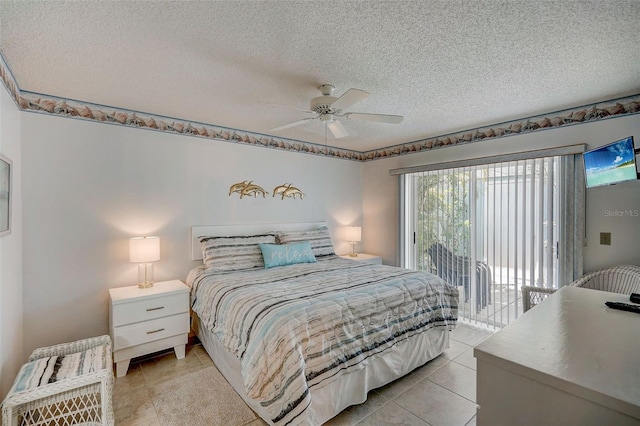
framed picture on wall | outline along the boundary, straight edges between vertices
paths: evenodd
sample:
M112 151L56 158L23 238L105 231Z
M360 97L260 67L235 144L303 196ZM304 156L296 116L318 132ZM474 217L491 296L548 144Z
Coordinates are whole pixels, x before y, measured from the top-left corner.
M10 233L11 217L11 203L12 165L12 161L0 154L0 236Z

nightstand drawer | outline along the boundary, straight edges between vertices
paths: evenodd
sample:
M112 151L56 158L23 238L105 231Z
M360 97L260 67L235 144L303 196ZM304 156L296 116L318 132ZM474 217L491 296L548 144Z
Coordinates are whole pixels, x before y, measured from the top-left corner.
M144 299L128 303L122 303L113 306L113 327L151 320L157 318L188 312L189 308L189 295L186 291L185 293L153 298Z
M183 313L176 315L156 319L141 323L118 327L115 327L113 331L114 335L114 350L120 350L129 347L143 344L180 334L184 334L189 332L189 313Z

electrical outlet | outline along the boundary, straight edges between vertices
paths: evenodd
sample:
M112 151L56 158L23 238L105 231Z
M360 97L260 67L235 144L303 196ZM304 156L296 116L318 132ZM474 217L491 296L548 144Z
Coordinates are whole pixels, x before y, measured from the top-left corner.
M609 232L601 232L600 235L600 245L611 245L611 233Z

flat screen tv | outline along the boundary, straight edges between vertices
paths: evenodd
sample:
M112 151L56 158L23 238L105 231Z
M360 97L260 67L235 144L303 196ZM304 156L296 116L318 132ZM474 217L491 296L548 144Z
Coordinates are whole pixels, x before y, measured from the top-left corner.
M616 184L622 182L634 180L638 180L638 174L636 166L635 150L633 137L631 136L584 153L583 157L585 169L586 185L587 188Z

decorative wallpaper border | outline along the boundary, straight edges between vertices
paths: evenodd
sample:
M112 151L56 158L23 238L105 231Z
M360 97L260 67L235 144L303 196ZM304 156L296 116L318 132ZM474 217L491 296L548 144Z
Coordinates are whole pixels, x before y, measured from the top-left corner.
M521 119L410 142L379 149L361 152L240 130L124 109L111 107L20 90L18 85L1 53L0 56L0 78L20 109L26 111L42 113L164 132L228 142L310 154L355 161L369 161L453 146L495 139L520 134L579 124L621 116L640 113L640 94Z
M17 83L3 57L0 52L0 79L18 106L19 106L20 90Z
M280 138L246 131L179 119L94 104L22 91L19 106L21 110L65 116L67 117L164 132L228 142L304 153L349 160L362 161L364 157L363 153L355 151L284 138Z
M627 115L640 114L640 94L630 96L559 111L467 130L396 145L380 149L364 152L364 161L368 161L458 145L471 143L494 139L521 134L580 124Z

